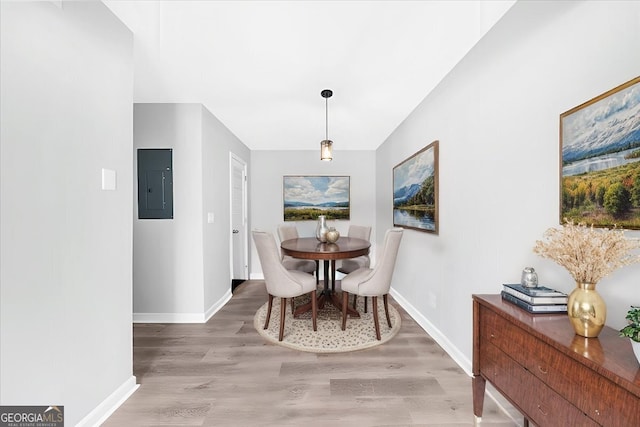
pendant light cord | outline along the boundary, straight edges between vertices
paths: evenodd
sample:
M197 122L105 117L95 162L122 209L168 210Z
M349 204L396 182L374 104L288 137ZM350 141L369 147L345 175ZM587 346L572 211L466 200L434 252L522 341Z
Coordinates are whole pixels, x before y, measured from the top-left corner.
M325 123L326 123L325 134L325 140L328 140L328 98L329 97L325 98L325 114L326 118Z

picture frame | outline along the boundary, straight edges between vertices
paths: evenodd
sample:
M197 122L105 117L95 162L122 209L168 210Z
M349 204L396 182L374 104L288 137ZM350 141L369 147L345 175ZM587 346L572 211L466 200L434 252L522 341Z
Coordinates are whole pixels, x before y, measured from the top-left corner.
M393 168L393 226L437 234L439 226L438 209L438 175L439 141L436 140L400 163Z
M560 119L560 223L567 221L608 228L640 229L640 80L639 76L561 114Z
M315 176L299 175L297 176L283 176L283 213L284 221L294 221L317 220L319 215L325 215L327 220L350 220L350 176L335 176L321 175Z

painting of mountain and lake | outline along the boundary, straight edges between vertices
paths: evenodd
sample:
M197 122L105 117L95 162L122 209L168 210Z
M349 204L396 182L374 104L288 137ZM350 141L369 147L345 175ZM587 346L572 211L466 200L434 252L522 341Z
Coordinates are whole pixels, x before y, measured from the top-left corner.
M435 141L394 167L393 172L393 225L400 227L438 234L438 150L439 142Z
M560 223L566 219L598 227L640 229L640 76L560 115L561 184L560 193Z
M326 219L341 220L348 220L350 216L350 176L283 176L284 221L293 221L316 220L319 215L325 215Z

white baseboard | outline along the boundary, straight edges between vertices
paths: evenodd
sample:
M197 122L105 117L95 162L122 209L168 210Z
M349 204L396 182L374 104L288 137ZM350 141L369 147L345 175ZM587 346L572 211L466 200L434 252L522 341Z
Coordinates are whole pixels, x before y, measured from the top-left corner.
M76 427L90 427L99 426L106 421L108 417L112 415L115 410L119 407L137 390L139 386L136 382L136 376L131 376L109 396L77 424Z
M468 376L472 377L472 365L470 360L449 340L436 327L403 297L392 288L389 292L398 303L443 349L465 372ZM520 426L521 421L514 417L512 407L509 402L498 393L487 383L486 395L495 402L499 409ZM482 419L475 417L479 421Z
M231 299L232 295L231 289L228 289L221 299L214 303L205 313L205 323L217 312Z
M205 323L205 318L204 313L133 313L133 323Z
M230 288L225 294L208 309L202 313L133 313L133 323L205 323L231 299L232 295Z
M403 297L392 288L389 292L392 296L413 319L420 325L469 376L472 376L471 362L447 337Z

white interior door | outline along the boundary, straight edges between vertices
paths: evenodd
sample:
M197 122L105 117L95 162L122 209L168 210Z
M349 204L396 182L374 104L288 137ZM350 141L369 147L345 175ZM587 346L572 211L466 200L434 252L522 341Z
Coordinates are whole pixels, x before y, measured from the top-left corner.
M232 280L244 280L248 279L248 241L247 218L247 167L244 161L232 153L230 155L230 180L231 186L230 190L231 222L231 264Z

